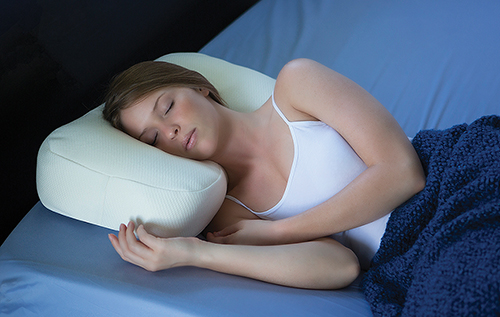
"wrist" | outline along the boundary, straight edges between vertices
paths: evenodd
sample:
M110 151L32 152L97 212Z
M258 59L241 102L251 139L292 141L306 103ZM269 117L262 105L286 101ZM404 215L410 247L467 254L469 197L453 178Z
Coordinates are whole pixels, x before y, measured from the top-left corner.
M275 237L276 244L285 244L298 242L296 238L297 238L290 230L290 223L289 219L291 218L285 218L287 219L275 220L277 221L272 221L272 227L271 229Z
M171 267L190 266L197 266L200 257L203 250L202 245L204 241L194 237L181 237L177 238L174 238L178 244L177 245L180 252L176 254L170 254L165 256L175 257L176 261Z
M213 251L210 250L214 244L208 241L198 239L194 246L190 255L189 265L202 268L210 268L210 264L213 260L212 259L213 255Z
M286 244L296 243L308 241L322 237L314 234L315 230L305 227L298 217L294 215L294 217L285 218L280 220L274 221L274 226L273 228L277 238L281 243Z

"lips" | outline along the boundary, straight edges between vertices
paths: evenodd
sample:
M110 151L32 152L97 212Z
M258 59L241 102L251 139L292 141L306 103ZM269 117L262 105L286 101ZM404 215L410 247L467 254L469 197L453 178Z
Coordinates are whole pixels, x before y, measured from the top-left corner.
M196 141L196 128L195 128L187 134L184 138L183 142L183 146L186 151L188 151L193 148L194 145Z

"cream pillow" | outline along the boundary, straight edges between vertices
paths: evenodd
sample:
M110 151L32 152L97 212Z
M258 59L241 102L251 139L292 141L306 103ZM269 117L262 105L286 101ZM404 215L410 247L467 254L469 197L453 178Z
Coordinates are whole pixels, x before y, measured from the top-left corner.
M138 141L113 127L102 119L102 105L80 118L53 131L40 146L37 164L37 189L41 202L49 209L72 218L116 230L120 224L131 220L144 224L149 231L156 235L164 237L177 236L194 236L200 233L217 212L224 199L227 182L223 168L212 162L201 162L173 156ZM271 95L274 84L273 79L258 72L198 53L176 53L163 56L157 60L171 62L200 72L218 89L222 97L232 109L240 111L253 111L263 104Z

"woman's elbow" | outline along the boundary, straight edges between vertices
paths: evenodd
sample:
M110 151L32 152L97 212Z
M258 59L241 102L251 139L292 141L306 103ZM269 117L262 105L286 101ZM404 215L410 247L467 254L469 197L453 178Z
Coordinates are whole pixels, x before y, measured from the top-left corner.
M321 279L321 283L324 283L321 288L328 289L339 289L344 288L348 286L354 282L358 277L361 271L361 268L357 257L353 251L345 247L341 247L342 251L337 255L335 260L331 260L327 270ZM336 265L332 264L336 261Z
M356 260L351 261L349 264L344 267L343 272L344 277L342 282L338 284L336 288L343 288L348 286L354 282L357 278L361 272L361 268L359 262L357 258L354 259Z
M351 262L347 264L339 270L338 269L334 271L332 270L330 279L326 278L322 281L326 283L324 286L325 289L339 289L347 287L355 281L360 274L361 270L357 257L356 260Z
M416 186L414 187L415 193L417 193L421 191L425 188L426 182L426 178L424 173L423 172L417 176L414 185Z
M408 163L402 166L399 173L401 178L401 182L406 186L401 186L406 192L407 196L411 197L423 190L426 184L426 179L424 171L422 166L419 160Z
M415 194L423 190L426 184L426 177L421 163L419 159L412 167L412 173L411 171L413 182L412 180L413 190Z

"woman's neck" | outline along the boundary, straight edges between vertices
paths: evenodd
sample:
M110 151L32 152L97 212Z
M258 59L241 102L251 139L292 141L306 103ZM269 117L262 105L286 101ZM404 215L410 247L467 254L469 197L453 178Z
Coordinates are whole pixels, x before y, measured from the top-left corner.
M250 113L242 113L234 111L224 107L219 109L221 119L220 124L219 140L217 153L212 160L222 166L226 171L228 178L228 191L235 187L243 179L254 170L258 163L265 155L264 149L266 132L269 128L269 124L270 118L265 108L261 108L254 112Z

